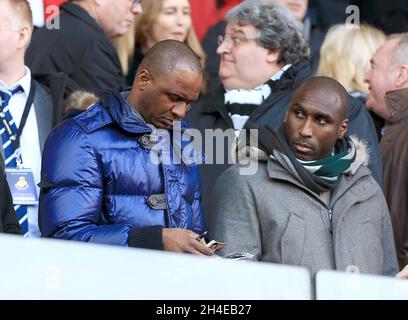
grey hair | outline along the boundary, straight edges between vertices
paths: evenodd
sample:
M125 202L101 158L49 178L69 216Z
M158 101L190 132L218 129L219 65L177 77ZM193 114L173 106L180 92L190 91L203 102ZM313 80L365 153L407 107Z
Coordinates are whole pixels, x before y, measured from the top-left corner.
M395 65L408 64L408 32L405 33L395 34L394 34L389 37L390 41L392 39L399 39L399 41L392 53L392 56L391 63Z
M226 18L228 22L235 21L241 26L250 25L256 28L259 32L256 40L259 45L265 48L272 49L280 50L279 64L296 64L304 61L310 59L310 51L308 46L303 37L303 26L286 7L278 4L274 4L263 1L246 1L231 9L228 13Z

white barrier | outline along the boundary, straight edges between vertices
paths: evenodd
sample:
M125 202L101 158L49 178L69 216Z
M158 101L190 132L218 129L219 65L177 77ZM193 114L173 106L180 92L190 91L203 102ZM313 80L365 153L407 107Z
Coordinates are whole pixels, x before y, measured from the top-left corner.
M318 271L316 278L316 298L319 300L388 300L408 300L408 280L402 280L391 277L377 276L364 274L348 273L332 271Z
M0 235L0 299L175 299L216 300L221 299L242 300L263 299L311 299L311 284L309 272L305 268L283 266L266 263L243 262L217 258L198 257L186 254L178 254L147 250L90 244L68 241L41 239L24 239L20 237Z

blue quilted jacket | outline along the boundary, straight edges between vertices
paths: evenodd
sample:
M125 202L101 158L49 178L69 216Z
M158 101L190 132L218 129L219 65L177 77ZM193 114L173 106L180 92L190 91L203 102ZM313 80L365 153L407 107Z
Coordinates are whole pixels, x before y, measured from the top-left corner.
M156 162L151 161L152 128L146 124L140 116L133 111L121 94L117 92L84 112L63 122L53 130L46 142L43 155L39 219L41 236L118 245L140 246L130 243L130 236L139 240L153 236L145 233L152 228L160 228L167 227L175 227L189 229L197 233L204 232L204 218L200 208L200 180L197 167L194 163ZM183 133L188 124L183 121L179 133ZM175 130L171 130L170 136L175 135ZM171 143L170 152L175 147ZM160 151L159 158L164 157Z

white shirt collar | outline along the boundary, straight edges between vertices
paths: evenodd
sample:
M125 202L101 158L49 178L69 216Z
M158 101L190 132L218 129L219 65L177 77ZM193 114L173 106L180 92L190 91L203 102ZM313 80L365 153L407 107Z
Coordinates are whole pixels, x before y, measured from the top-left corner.
M271 77L271 80L275 81L280 79L285 72L292 66L292 64L288 64L286 65L280 70Z
M23 89L25 94L28 96L29 93L31 88L31 73L30 69L26 66L25 67L25 74L22 78L12 85L11 86L7 86L1 79L0 82L0 90L12 90L19 86L20 85Z

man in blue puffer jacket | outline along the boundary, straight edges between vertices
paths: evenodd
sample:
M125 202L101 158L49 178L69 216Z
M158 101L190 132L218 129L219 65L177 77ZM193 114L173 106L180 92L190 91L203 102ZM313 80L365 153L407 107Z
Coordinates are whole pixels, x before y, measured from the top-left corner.
M176 148L172 141L173 135L182 134L188 125L183 119L178 133L174 123L183 118L191 102L198 98L202 82L202 69L199 60L193 51L181 41L165 40L154 46L140 65L131 92L119 91L105 97L86 111L61 123L49 136L44 149L43 160L39 217L42 236L63 239L199 254L212 255L213 251L195 238L205 229L204 218L200 206L200 178L196 165L164 156L172 153ZM156 133L165 130L169 137L167 141ZM164 143L165 150L157 148L158 142Z

